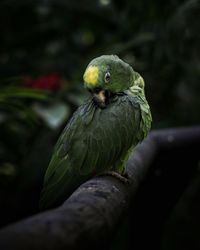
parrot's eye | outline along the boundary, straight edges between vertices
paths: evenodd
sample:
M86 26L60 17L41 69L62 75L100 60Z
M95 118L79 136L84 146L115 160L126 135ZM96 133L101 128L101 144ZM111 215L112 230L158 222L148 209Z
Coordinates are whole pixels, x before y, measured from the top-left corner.
M111 77L109 72L106 72L104 79L107 84L110 80L110 76Z

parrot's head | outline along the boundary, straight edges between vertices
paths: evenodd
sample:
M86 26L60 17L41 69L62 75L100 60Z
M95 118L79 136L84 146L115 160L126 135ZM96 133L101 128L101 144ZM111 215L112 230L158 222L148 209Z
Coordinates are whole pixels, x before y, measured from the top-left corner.
M92 93L94 97L94 101L96 102L99 107L104 108L109 103L109 99L114 96L121 93L126 90L130 87L132 82L133 82L134 72L131 66L123 61L116 55L103 55L92 60L87 67L83 77L84 81L84 86Z

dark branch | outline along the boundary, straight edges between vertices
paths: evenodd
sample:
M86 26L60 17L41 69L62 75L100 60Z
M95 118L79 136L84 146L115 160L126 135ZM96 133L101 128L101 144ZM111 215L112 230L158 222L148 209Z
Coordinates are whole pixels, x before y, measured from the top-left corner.
M8 250L13 249L20 249L38 250L53 249L57 250L64 249L99 249L107 245L108 240L120 219L127 210L133 198L138 186L144 178L156 154L160 151L178 147L183 147L200 142L200 127L187 129L156 131L151 133L147 139L142 144L138 145L134 152L130 158L127 166L127 170L131 183L129 184L123 184L117 179L111 176L103 176L92 179L80 186L64 204L56 209L44 212L12 225L5 228L0 231L0 249L4 249Z

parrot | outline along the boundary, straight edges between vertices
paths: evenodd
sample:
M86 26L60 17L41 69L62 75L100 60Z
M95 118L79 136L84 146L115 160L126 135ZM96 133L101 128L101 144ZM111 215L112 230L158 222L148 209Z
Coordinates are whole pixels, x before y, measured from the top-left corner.
M55 146L53 154L44 177L44 183L40 198L40 208L45 209L52 208L60 205L83 183L95 176L104 175L112 175L118 177L122 180L129 178L125 176L125 169L128 158L138 143L140 143L147 135L151 128L152 118L150 107L146 99L144 90L145 84L142 76L138 73L127 63L122 60L116 55L102 55L92 60L87 66L83 76L84 87L91 93L91 97L76 110L65 127Z

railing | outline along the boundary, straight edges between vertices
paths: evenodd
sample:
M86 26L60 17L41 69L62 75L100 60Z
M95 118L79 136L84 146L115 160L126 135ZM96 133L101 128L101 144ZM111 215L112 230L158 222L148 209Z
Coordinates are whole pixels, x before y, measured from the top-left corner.
M55 209L44 212L3 228L0 232L0 249L11 250L25 249L30 250L43 250L50 249L54 250L67 249L109 249L111 241L119 225L123 218L128 217L128 221L130 225L130 235L126 237L130 242L130 249L159 249L159 236L162 231L162 227L167 217L180 195L184 190L195 173L200 159L200 127L187 128L160 130L151 132L147 139L137 146L134 152L130 158L127 165L127 172L130 180L130 184L125 184L114 177L110 176L100 176L92 179L80 186L63 205Z

